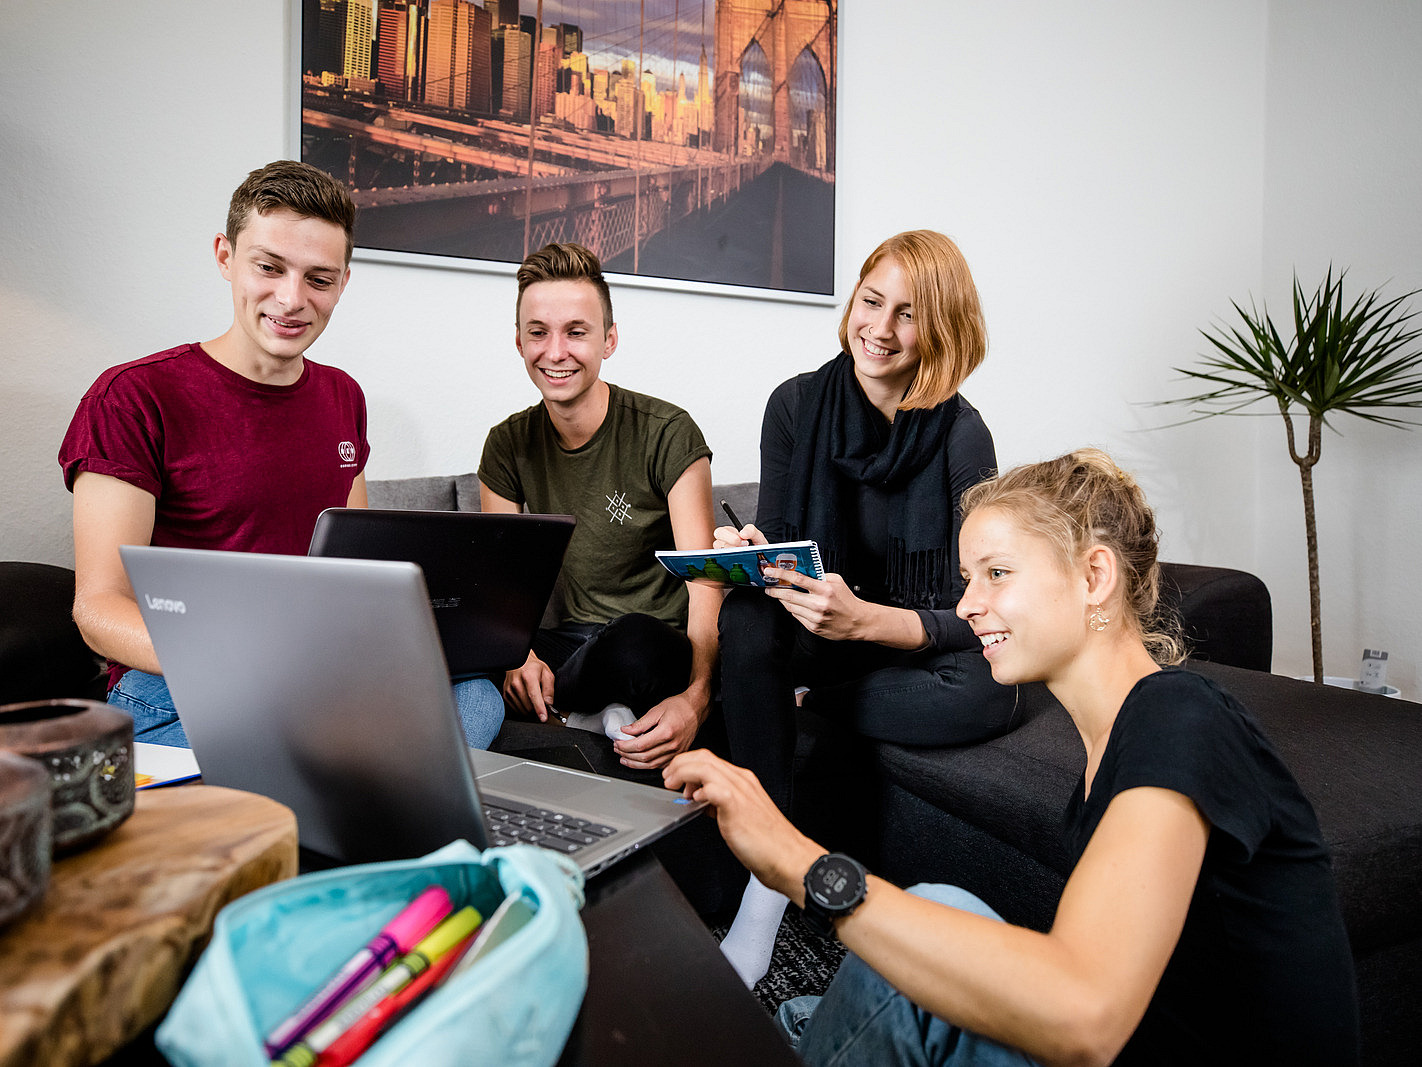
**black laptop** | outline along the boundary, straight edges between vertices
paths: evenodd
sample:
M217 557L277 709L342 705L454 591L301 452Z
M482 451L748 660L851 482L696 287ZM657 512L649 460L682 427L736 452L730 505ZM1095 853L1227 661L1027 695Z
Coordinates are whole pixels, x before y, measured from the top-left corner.
M438 511L333 508L320 513L307 555L416 563L422 571L451 677L502 672L523 665L555 584L576 521L572 516Z

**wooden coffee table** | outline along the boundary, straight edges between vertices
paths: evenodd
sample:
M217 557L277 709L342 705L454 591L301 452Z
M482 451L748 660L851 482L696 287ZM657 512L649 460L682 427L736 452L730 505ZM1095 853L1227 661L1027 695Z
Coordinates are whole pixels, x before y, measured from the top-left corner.
M297 873L297 828L292 811L268 798L212 785L139 791L133 816L93 847L55 862L50 885L38 909L0 932L0 1067L94 1064L126 1044L165 1014L196 956L207 943L216 913L228 902L256 888Z
M60 862L41 908L0 935L0 1067L98 1063L108 1056L127 1067L165 1064L153 1045L151 1027L166 1011L208 938L217 910L241 894L297 872L296 822L288 809L266 798L209 785L141 791L134 817L92 849ZM589 942L590 973L587 994L559 1063L563 1067L663 1062L692 1067L742 1063L768 1067L800 1063L764 1009L733 971L706 927L654 855L643 852L591 879L582 916Z

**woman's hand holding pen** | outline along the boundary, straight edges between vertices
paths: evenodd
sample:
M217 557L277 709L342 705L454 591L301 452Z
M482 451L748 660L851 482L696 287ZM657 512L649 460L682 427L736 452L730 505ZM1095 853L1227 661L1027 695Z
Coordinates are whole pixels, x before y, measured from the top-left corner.
M718 527L713 531L713 547L718 549L736 547L743 547L750 544L768 544L767 538L752 524L742 524L734 511L726 500L721 500L721 506L733 524L732 526Z
M752 524L748 524L743 527L726 526L718 527L713 532L713 547L719 549L737 547L742 547L752 544L768 544L767 538Z

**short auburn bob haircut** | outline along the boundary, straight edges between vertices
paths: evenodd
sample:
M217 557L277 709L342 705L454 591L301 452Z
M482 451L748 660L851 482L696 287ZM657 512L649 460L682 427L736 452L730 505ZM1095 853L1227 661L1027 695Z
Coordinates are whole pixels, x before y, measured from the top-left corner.
M953 397L965 379L983 362L987 351L987 332L975 283L960 249L949 237L930 229L902 232L882 242L866 259L841 320L839 338L844 351L849 351L848 324L851 308L865 277L886 257L893 258L908 277L920 362L916 377L897 409L933 408Z

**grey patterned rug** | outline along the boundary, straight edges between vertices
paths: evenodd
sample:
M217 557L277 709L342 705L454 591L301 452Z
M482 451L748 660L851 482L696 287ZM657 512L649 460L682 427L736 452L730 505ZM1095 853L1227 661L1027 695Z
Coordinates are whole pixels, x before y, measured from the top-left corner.
M769 970L753 991L767 1011L773 1014L782 1001L801 995L823 995L847 950L836 940L824 940L807 928L799 910L793 906L788 908L779 928ZM730 926L716 926L711 931L718 941L724 937Z

